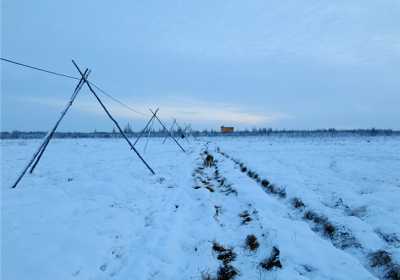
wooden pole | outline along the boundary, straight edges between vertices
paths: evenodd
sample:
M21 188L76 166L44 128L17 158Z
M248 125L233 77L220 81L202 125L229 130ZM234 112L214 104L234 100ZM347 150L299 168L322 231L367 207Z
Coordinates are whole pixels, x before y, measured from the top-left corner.
M90 73L90 70L86 69L86 70L78 84L66 107L62 112L60 117L51 131L48 132L44 140L38 149L34 154L26 167L11 188L15 188L26 172L35 160L36 158L39 154L40 152L40 156L35 164L35 167L38 162L45 149L45 147L49 142L59 124L71 106L78 93L82 87L84 83L84 82Z
M192 129L190 123L188 127L186 124L185 124L191 132L192 136L196 139L194 140L198 140L194 135L194 133Z
M50 138L48 138L47 140L46 138L46 142L45 144L42 148L40 152L36 158L36 160L32 166L32 168L31 168L29 173L31 174L34 170L36 166L40 160L44 152L44 151L48 144L50 140Z
M109 117L115 124L123 136L130 146L135 152L142 161L146 166L152 173L153 174L155 174L153 170L151 168L141 156L137 150L136 150L123 131L117 122L110 114L106 108L92 88L89 82L84 78L85 81L90 90L94 95L102 107ZM82 77L84 77L82 73L79 68L73 60L72 61L78 70Z
M153 119L154 118L154 114L152 117L145 127L142 131L138 138L133 145L134 147L135 145L141 137L142 135L145 131L148 126ZM158 113L156 112L160 109L157 109L155 113L156 114Z
M190 134L193 138L193 134L189 128L186 124L187 123L184 123L185 127L185 130L189 131L187 132L190 133Z
M163 127L169 134L170 136L178 145L183 151L183 152L187 153L185 151L181 146L170 133L165 127L156 115L154 115L155 117ZM154 114L152 110L150 108L150 111Z
M145 153L149 139L151 133L153 128L155 118L153 118L153 121L151 127L150 126L148 136L144 150L144 154Z
M171 132L175 123L176 119L173 118L174 121L172 125L170 130L168 131ZM169 137L168 132L167 135L162 144L164 144L168 137Z
M188 143L190 144L190 143L187 138L185 134L184 135L184 130L182 130L182 129L176 122L176 124L178 127L182 132L182 134Z
M33 164L31 169L29 173L31 174L34 170L36 166L40 160L44 152L48 145L53 134L47 139L47 140L40 152L36 159L35 163ZM83 79L82 78L79 84L78 84L76 88L73 96L71 97L72 101L73 102L81 88L83 87L84 83ZM86 69L85 74L88 72L89 72L86 77L90 74L90 70ZM53 132L53 133L55 132L55 128ZM71 104L72 106L72 103ZM57 125L58 127L58 124Z

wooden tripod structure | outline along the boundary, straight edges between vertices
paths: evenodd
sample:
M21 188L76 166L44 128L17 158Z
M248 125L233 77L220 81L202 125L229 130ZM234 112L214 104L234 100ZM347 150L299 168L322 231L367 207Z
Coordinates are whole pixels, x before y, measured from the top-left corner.
M187 125L185 124L187 123L184 123L186 127L186 128L190 133L195 140L199 140L194 136L194 133L191 127L191 124Z
M145 127L142 131L138 138L133 145L135 145L141 137L151 122L153 121L154 124L154 120L157 119L162 126L164 130L168 133L167 137L169 137L170 136L182 150L182 151L186 153L185 151L175 138L172 135L168 130L163 124L157 116L158 115L156 115L159 109L157 109L154 113L150 108L150 110L153 115L151 119L149 121ZM150 137L151 130L150 128L149 133L148 137L149 135ZM165 141L166 140L164 140L163 145ZM147 144L146 142L146 146L147 148Z
M66 107L62 112L60 117L51 131L49 131L44 140L32 157L28 164L25 168L12 187L15 188L31 165L32 167L29 173L32 173L38 163L51 139L55 131L68 110L71 106L77 95L85 83L86 83L90 90L94 95L109 117L115 124L128 143L142 161L151 172L155 174L151 168L145 161L134 147L125 134L117 122L110 114L106 108L92 88L89 81L87 79L91 71L87 68L83 74L74 61L72 60L82 77L79 82Z
M186 135L185 134L186 127L185 130L182 130L182 129L178 124L176 121L176 117L175 119L173 118L174 121L169 132L167 129L168 133L168 134L164 140L163 143L163 145L169 136L170 136L178 143L172 136L171 132L172 132L174 125L176 125L179 130L180 128L181 134L182 132L181 137L186 139L186 140L190 145L190 142L188 140Z
M170 133L172 136L171 132L173 131L173 128L176 123L176 117L175 119L173 118L174 121L169 131L168 132L169 134L168 133L165 139L164 138L163 145L169 136Z

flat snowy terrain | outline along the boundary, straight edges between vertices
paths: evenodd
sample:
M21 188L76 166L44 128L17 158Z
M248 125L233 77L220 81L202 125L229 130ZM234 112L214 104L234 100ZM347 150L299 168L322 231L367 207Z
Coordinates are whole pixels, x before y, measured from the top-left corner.
M163 146L161 138L151 138L144 154L145 139L141 139L136 147L156 174L151 173L123 139L84 139L52 140L34 172L26 174L15 189L10 189L42 141L35 140L1 140L1 280L50 279L212 279L227 277L238 279L392 279L399 272L400 254L400 138L387 137L287 138L269 137L205 138L181 142L186 154L170 139ZM204 167L204 160L209 153L214 156L214 167Z

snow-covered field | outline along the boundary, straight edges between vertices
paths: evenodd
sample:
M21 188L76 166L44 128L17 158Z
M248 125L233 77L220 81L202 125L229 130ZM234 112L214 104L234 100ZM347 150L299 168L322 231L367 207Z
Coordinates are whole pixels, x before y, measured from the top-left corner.
M156 174L152 175L123 139L84 139L52 140L33 174L26 174L15 189L10 188L40 144L37 140L1 141L1 280L50 279L210 279L231 275L236 279L369 279L382 278L398 274L400 259L400 141L395 137L295 138L261 137L243 137L238 138L205 138L181 142L186 154L170 139L163 146L161 138L151 138L144 155L145 140L139 141L136 147ZM205 167L203 161L207 153L214 156L214 167Z

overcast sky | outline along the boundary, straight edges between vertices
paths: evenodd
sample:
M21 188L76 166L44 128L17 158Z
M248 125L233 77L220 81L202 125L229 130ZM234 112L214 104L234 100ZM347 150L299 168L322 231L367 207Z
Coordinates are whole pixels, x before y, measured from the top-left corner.
M7 59L79 78L72 59L83 69L91 68L90 81L126 105L147 115L159 107L159 118L171 124L173 116L181 125L191 123L196 130L217 129L223 125L242 129L256 127L271 127L275 129L360 128L385 128L400 129L400 0L294 1L245 0L213 1L126 1L72 0L66 1L44 0L37 1L17 0L1 0L1 57ZM77 81L10 64L1 61L1 131L47 131L54 125L75 89ZM111 131L114 126L85 85L59 128L60 131ZM144 127L150 118L128 110L100 92L99 96L123 127L129 122L135 131Z

